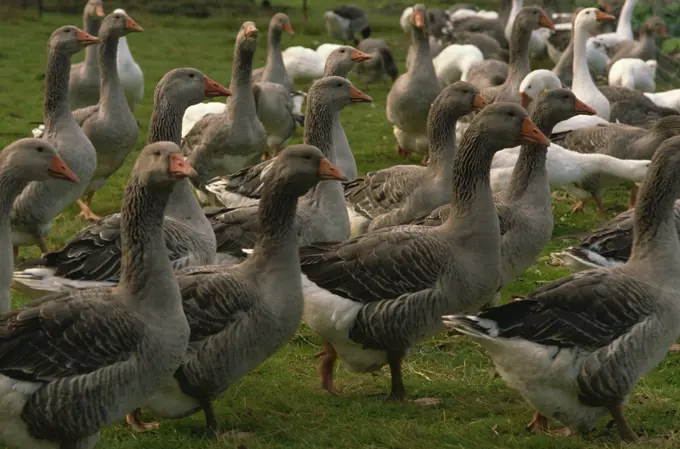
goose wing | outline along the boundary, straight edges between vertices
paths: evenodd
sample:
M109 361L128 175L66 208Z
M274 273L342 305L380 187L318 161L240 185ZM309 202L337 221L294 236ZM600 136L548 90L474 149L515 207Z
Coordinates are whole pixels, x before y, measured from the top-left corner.
M540 344L565 348L576 347L591 351L604 347L620 336L628 332L652 312L645 286L618 271L601 269L582 272L571 275L541 287L525 299L515 301L480 313L477 317L480 326L493 322L491 335L502 338L519 338Z
M215 233L217 245L217 252L224 253L240 254L244 248L253 248L256 242L259 229L258 206L246 206L238 208L226 208L221 210L209 218L212 226Z
M369 218L374 218L401 206L410 193L423 181L425 174L425 167L407 166L398 166L369 173L365 176L344 184L345 200L359 213Z
M395 298L405 293L415 292L433 287L443 266L451 256L449 250L437 240L427 228L412 226L403 226L374 231L342 243L320 243L300 248L301 269L308 279L320 287L340 296L364 303Z
M145 326L142 321L119 306L112 299L112 290L103 288L50 295L4 315L0 319L0 373L18 380L38 382L48 382L68 376L90 373L98 369L129 359L144 338Z
M78 126L82 127L85 122L90 118L98 114L99 109L99 105L97 104L87 107L78 109L72 112L72 115Z

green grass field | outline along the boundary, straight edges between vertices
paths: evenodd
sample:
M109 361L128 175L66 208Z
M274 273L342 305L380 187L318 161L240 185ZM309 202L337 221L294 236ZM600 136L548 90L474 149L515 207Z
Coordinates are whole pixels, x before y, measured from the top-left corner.
M392 403L369 395L389 390L389 373L386 368L374 375L352 375L339 367L335 382L342 396L327 395L319 387L313 355L319 350L320 339L303 326L294 339L267 362L233 386L217 403L218 419L223 427L235 431L220 440L200 440L191 433L204 423L201 413L185 419L164 421L159 431L133 435L123 424L105 430L99 448L115 449L264 448L308 449L381 448L387 449L444 448L608 448L621 446L616 430L606 430L604 420L593 435L565 437L533 436L524 429L534 412L496 376L488 357L465 337L441 335L420 344L404 364L405 383L410 397L438 397L442 402L434 406ZM134 56L145 72L145 99L134 113L143 128L136 151L143 146L152 106L152 94L156 83L169 69L192 66L228 86L235 35L243 18L214 18L202 20L134 14L130 13L146 32L128 37ZM46 40L54 29L65 24L81 25L79 16L47 15L39 22L30 11L24 14L12 13L0 20L0 148L31 133L30 122L42 120ZM680 371L678 355L672 355L639 383L627 409L629 421L642 438L636 448L680 448ZM375 99L374 104L346 107L342 119L361 173L404 162L397 154L391 129L385 117L386 86L372 86L365 91ZM531 292L538 284L562 277L568 272L545 264L551 251L570 244L556 237L593 227L600 221L590 205L585 214L573 215L569 211L573 201L561 192L554 193L555 239L535 265L503 291L504 298ZM375 35L388 40L403 67L407 43L397 22L404 4L356 1L370 6ZM332 0L312 1L309 24L304 23L299 9L290 13L296 36L284 38L284 46L301 45L314 48L327 40L321 21L321 13ZM137 152L132 153L123 169L95 197L93 211L103 216L118 210L126 179ZM53 249L60 246L86 223L77 217L77 206L72 206L57 218L49 243ZM622 188L608 193L605 200L610 218L625 209L629 190ZM264 13L255 19L262 34L255 65L264 64L268 18ZM23 249L19 258L39 256L37 248ZM25 300L15 295L15 307ZM298 8L302 1L288 2ZM299 130L294 143L302 141ZM107 12L116 6L107 2Z

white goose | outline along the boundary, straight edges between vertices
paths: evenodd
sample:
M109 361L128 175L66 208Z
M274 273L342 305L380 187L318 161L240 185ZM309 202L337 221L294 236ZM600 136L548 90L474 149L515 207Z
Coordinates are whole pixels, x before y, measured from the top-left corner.
M144 92L144 77L142 69L135 61L131 53L127 42L126 37L121 37L118 43L117 62L117 66L120 82L124 89L126 98L131 110L134 110L135 105L143 100ZM113 13L126 14L125 10L118 8Z
M634 35L631 22L633 13L638 0L625 0L617 25L616 32L597 34L597 38L604 43L607 48L611 48L615 46L619 43L625 40L634 40Z
M589 70L587 58L587 42L589 35L593 34L598 22L606 20L615 20L614 16L604 13L596 8L585 8L578 13L574 23L573 44L574 57L573 60L573 75L572 90L579 99L596 110L597 115L608 121L610 117L610 105L608 100L598 89L593 80Z
M623 58L616 61L611 67L608 76L608 84L611 86L619 86L634 90L651 93L656 90L656 85L655 80L657 65L657 61L652 59L646 61L636 58Z
M478 62L484 59L482 52L474 45L465 45L453 44L442 50L433 60L436 75L441 82L447 85L459 81L467 81L468 73L471 67Z

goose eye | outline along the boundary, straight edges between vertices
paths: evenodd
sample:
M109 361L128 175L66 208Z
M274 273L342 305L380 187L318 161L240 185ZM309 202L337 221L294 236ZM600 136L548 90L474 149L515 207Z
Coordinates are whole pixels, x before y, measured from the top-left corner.
M120 15L116 15L114 16L116 19L120 19Z
M70 33L71 30L69 29L65 29L64 32L66 33Z
M194 78L195 76L195 74L191 73L189 74L189 78Z
M337 87L342 87L342 84L341 83L337 83Z
M155 156L160 156L161 154L160 150L156 150L154 153Z
M42 148L44 147L39 146L35 149L40 153L42 153L44 149Z

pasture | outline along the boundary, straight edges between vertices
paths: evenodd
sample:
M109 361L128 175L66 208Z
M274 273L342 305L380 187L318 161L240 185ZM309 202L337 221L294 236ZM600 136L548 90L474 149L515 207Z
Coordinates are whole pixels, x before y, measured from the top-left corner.
M413 402L393 403L372 394L388 392L389 374L387 368L375 375L348 374L341 366L335 374L340 396L327 395L319 386L314 355L320 348L320 340L303 325L291 342L259 368L239 381L215 404L220 426L233 430L218 440L202 440L191 433L204 424L201 413L181 420L165 420L158 431L142 434L132 433L124 423L104 431L98 447L109 449L203 449L226 448L269 449L344 449L515 448L530 449L605 448L620 447L618 434L603 421L593 435L564 437L534 436L524 429L534 412L496 376L488 357L466 337L443 334L420 344L404 363L405 384L410 398L437 397L442 402L427 407ZM155 85L166 72L177 67L195 67L222 84L229 85L234 40L239 26L244 20L255 20L261 33L255 67L263 65L266 54L266 32L270 14L262 11L255 17L218 17L203 19L139 14L132 8L127 11L146 31L128 37L131 51L145 73L145 98L134 112L142 127L136 151L130 155L125 165L95 197L92 210L101 216L118 211L126 179L138 150L144 147ZM82 26L80 15L47 14L39 21L30 10L24 13L10 11L0 22L0 148L21 137L29 136L33 122L41 121L47 39L55 28L68 24ZM628 448L680 448L680 355L674 353L642 380L631 397L627 415L633 428L641 435L641 442ZM419 163L419 156L405 161L397 154L391 126L385 118L385 101L389 85L357 86L373 97L374 103L351 106L342 113L343 124L361 173L405 162ZM502 291L504 300L531 292L537 285L564 276L568 271L548 265L550 252L571 243L558 237L591 228L601 221L590 203L583 215L569 212L574 201L561 191L553 192L554 239L534 265ZM355 1L368 9L375 36L386 39L396 54L402 74L408 42L397 21L405 3ZM291 21L296 33L294 37L284 36L283 47L298 45L314 48L328 40L321 17L325 8L341 3L330 0L310 1L309 22L304 24L299 1L289 1ZM48 242L51 248L59 248L86 223L79 218L75 204L57 218ZM610 190L604 199L609 219L625 209L628 202L628 188ZM22 249L19 260L40 256L38 248ZM107 13L118 7L112 0L104 3ZM15 293L14 307L26 300ZM293 143L301 142L302 133L299 129Z

